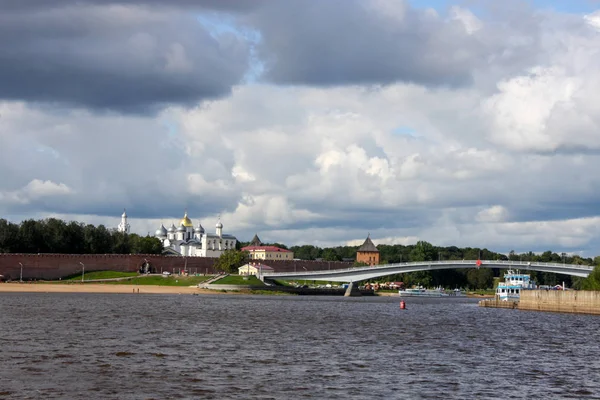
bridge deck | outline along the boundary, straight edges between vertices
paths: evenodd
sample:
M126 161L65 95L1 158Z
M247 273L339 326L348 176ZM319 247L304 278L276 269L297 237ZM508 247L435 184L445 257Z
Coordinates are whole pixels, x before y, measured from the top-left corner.
M288 272L265 272L260 274L262 279L290 279L347 282L353 282L371 279L389 275L428 270L436 270L466 268L488 268L519 269L562 274L583 277L587 277L593 269L593 266L555 263L490 260L448 260L446 261L433 261L400 263L371 266L354 267L341 269L312 271Z

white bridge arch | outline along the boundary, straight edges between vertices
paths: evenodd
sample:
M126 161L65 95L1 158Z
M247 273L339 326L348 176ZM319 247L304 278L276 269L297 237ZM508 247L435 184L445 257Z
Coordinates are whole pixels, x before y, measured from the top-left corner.
M448 269L471 268L494 268L528 270L570 275L580 277L587 277L593 270L594 266L555 263L489 260L450 260L446 261L433 261L400 263L360 267L354 267L342 269L311 271L293 272L265 272L259 271L259 276L262 281L266 279L327 281L344 282L357 282L396 274L420 271L431 271Z

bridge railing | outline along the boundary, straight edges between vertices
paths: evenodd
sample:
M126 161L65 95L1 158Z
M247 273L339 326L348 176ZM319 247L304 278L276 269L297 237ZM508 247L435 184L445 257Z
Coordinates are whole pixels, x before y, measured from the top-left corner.
M263 276L284 276L296 275L303 276L308 274L315 275L323 275L334 272L346 272L350 271L355 272L381 270L400 267L444 265L471 265L477 268L477 260L446 260L444 261L423 261L400 263L387 264L374 266L361 266L330 270L325 270L286 272L263 272ZM580 270L588 272L592 271L594 267L590 266L573 264L524 261L488 260L481 260L481 266L484 267L490 266L499 267L505 266L510 267L523 267L527 270L527 267L552 267L564 269L568 268L571 269Z

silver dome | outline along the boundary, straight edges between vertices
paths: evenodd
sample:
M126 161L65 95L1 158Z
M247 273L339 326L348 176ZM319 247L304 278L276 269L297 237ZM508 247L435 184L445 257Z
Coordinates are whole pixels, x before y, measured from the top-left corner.
M172 224L172 226L168 229L168 233L174 233L176 230L176 228L174 224Z
M163 237L167 236L167 230L162 223L160 228L156 230L155 235L157 237Z
M204 233L205 231L201 224L199 223L197 227L194 229L194 233Z
M186 230L185 226L181 225L177 228L177 232L186 232Z

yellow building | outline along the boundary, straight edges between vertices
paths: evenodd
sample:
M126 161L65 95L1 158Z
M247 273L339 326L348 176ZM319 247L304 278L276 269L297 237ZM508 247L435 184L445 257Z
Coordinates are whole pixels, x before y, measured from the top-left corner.
M263 245L257 235L255 235L249 246L244 247L240 250L244 251L248 251L250 259L255 260L293 260L294 254L292 251L274 246Z

